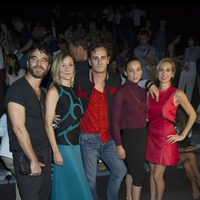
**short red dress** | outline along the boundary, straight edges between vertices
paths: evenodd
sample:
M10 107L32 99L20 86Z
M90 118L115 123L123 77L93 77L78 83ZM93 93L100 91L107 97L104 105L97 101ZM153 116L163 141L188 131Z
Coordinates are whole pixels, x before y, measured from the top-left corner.
M146 153L146 160L152 163L166 166L170 166L177 165L179 158L179 148L178 143L168 143L167 140L167 136L169 135L176 134L176 132L173 123L169 122L171 121L175 122L177 107L174 103L173 101L174 95L177 89L171 86L164 91L160 91L159 96L159 102L156 102L149 94L148 105L149 124L148 133L148 137Z

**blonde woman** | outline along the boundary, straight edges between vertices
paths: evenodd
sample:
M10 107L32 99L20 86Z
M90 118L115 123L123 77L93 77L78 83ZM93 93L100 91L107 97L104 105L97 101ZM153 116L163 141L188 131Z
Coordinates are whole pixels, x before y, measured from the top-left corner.
M182 141L188 134L194 123L196 119L196 114L194 110L187 97L183 91L172 86L171 82L175 74L175 65L173 61L169 58L163 58L158 64L156 70L159 83L159 100L158 102L153 99L149 95L148 101L148 105L149 123L147 144L146 159L150 164L150 178L151 200L162 200L164 192L165 186L165 182L163 177L167 166L177 165L179 160L179 147L177 142ZM188 119L184 129L179 136L176 132L173 123L176 119L176 115L177 109L179 105L184 109L188 116Z
M73 88L73 82L75 74L75 69L74 62L71 56L66 52L61 52L56 56L52 65L52 70L53 84L48 91L46 101L46 106L45 123L48 136L51 146L52 147L54 164L53 171L52 194L52 200L80 199L84 200L88 200L92 199L86 178L84 172L81 157L79 142L80 126L80 120L83 114L83 110L81 100L76 95ZM54 117L55 113L59 115L61 119L56 125L53 129L52 123L53 125Z

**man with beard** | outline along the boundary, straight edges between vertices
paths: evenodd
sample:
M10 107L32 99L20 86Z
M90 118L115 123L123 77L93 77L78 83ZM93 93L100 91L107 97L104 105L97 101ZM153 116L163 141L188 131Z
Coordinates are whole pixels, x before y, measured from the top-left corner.
M52 59L51 51L43 45L37 44L29 51L27 62L27 74L22 78L18 80L11 86L9 88L6 94L5 103L7 110L8 131L9 135L10 149L13 154L13 158L15 171L20 194L22 200L40 200L42 199L47 200L50 198L51 184L51 158L50 147L45 129L44 117L45 107L45 99L46 95L44 90L41 88L40 83L49 70ZM24 169L28 165L27 171Z

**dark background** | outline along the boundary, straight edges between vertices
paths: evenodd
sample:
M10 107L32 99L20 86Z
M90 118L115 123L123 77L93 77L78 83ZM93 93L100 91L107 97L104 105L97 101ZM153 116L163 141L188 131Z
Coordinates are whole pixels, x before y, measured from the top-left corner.
M114 7L124 5L128 8L134 3L140 8L146 11L148 17L152 22L152 29L153 31L158 29L159 20L163 19L166 20L166 32L169 36L167 37L169 41L177 35L180 34L182 35L182 44L185 48L189 34L200 39L200 1L198 2L191 1L187 3L172 1L174 2L164 2L158 1L161 3L153 2L149 2L149 1L145 3L137 0L130 3L125 0L122 2L125 4L117 4L108 0L107 4L101 1L94 0L92 3L82 0L82 3L76 4L72 4L74 0L68 1L70 2L60 3L58 0L57 4L61 7L62 20L61 25L65 29L69 24L73 25L77 23L76 19L74 17L70 17L70 13L84 11L89 17L94 12L98 13L97 16L101 15L101 10L111 4ZM0 5L0 22L5 23L9 28L11 25L11 20L13 16L18 16L30 21L34 21L38 19L45 25L50 28L51 19L55 17L52 11L56 4L51 2L45 4L42 0L41 3L37 3L34 1L36 3L11 3L7 4L5 3ZM95 3L98 3L101 2L102 4L95 5Z
M192 3L191 4L175 3L168 4L148 3L136 4L140 8L146 10L148 15L150 19L154 20L164 19L168 22L167 24L168 28L178 30L185 31L189 32L190 31L199 33L200 29L198 24L200 20L200 3ZM44 4L45 3L39 4L40 3L35 4L17 3L12 3L8 4L1 4L0 9L0 22L9 22L12 16L20 16L24 17L29 20L33 20L38 18L44 21L48 20L53 16L52 9L56 4L52 3ZM66 16L66 21L68 15L74 11L79 11L77 10L83 11L83 10L87 13L91 13L91 11L100 11L104 7L109 5L117 6L121 4L109 3L109 0L107 4L102 4L96 5L85 2L85 4L76 4L76 5L64 3L60 3L63 15ZM125 3L124 5L128 6L132 4Z

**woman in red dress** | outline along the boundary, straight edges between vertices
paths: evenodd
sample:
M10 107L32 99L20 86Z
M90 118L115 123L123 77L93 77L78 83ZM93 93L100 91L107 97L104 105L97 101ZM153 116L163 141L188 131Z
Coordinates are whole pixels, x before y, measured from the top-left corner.
M156 70L157 76L159 83L159 100L158 102L153 99L149 95L148 102L149 125L148 134L147 148L146 155L146 159L150 165L150 178L151 200L162 200L165 188L165 184L163 176L167 166L172 166L177 164L179 160L179 147L177 142L182 140L186 137L193 125L196 119L196 114L186 95L182 90L174 88L171 81L175 75L175 65L173 61L169 58L163 58L158 64ZM180 135L176 134L173 122L175 122L177 109L180 104L188 115L188 120L184 129Z

